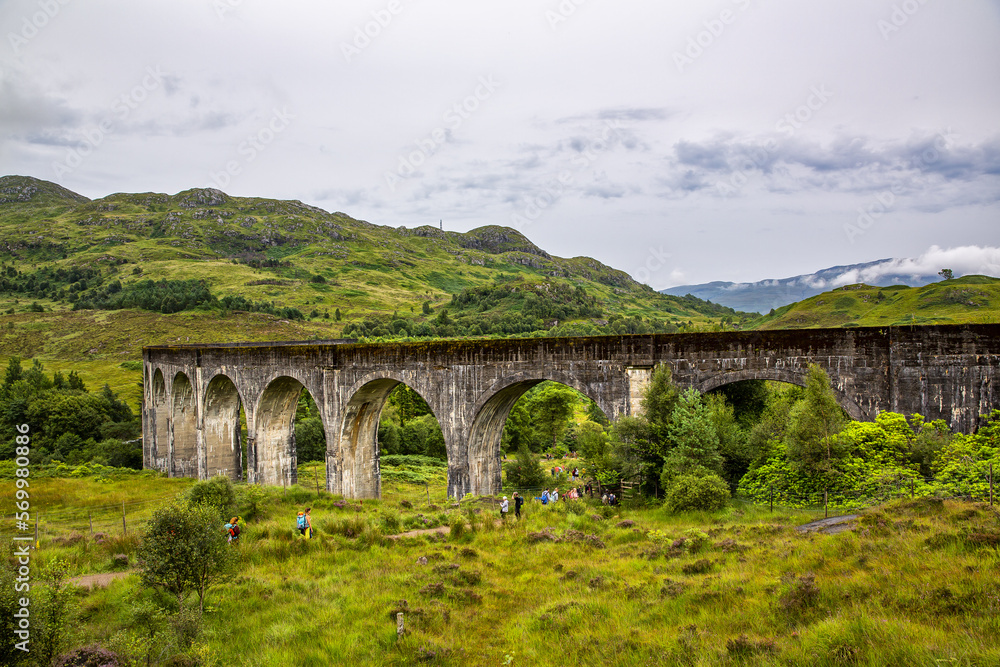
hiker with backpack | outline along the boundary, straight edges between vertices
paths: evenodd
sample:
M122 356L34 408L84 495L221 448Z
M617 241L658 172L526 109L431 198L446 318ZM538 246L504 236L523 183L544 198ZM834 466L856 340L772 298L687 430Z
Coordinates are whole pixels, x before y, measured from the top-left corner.
M505 520L509 510L509 506L507 497L505 495L500 505L500 516L502 520Z
M524 503L524 499L515 491L513 495L515 506L515 517L520 520L521 512L521 508Z
M306 539L311 539L313 532L310 513L311 511L311 507L305 509L305 511L299 511L297 518L296 524L300 534Z
M239 524L239 517L233 517L224 527L227 533L227 539L230 544L239 544L239 537L241 530Z

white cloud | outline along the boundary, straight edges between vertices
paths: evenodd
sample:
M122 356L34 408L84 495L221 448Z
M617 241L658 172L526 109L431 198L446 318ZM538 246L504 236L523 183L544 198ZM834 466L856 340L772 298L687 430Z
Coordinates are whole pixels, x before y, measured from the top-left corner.
M952 269L956 277L972 274L979 274L1000 277L1000 247L963 246L944 249L932 245L928 250L917 257L902 259L893 259L862 269L854 269L842 274L831 282L838 286L857 283L878 284L887 277L907 276L916 279L936 276L943 269Z

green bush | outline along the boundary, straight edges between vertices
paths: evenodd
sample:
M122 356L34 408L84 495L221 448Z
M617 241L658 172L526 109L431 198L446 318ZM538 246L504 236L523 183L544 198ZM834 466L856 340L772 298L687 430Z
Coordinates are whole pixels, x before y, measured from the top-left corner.
M192 486L187 495L190 502L194 504L203 504L217 509L219 518L225 520L233 516L236 510L236 496L234 487L230 479L224 476L216 476L209 480L199 481Z
M730 497L728 485L720 476L713 474L705 475L680 475L675 478L665 497L664 505L670 512L678 512L692 510L702 510L711 511L720 509L725 506Z

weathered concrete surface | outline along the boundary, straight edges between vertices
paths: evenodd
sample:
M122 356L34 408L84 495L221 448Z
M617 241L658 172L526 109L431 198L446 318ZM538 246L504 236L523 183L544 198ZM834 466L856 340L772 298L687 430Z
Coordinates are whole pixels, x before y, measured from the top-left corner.
M209 477L219 472L271 485L295 481L294 413L300 391L307 388L319 407L327 439L327 489L353 498L376 497L380 494L379 455L376 438L379 416L392 388L405 382L427 401L441 425L449 460L449 493L453 496L493 493L500 487L499 445L504 423L516 399L538 382L553 379L592 397L610 419L639 412L638 398L656 363L669 363L676 383L704 391L745 379L768 379L803 384L810 362L827 370L841 405L855 419L873 419L880 411L917 412L930 419L945 419L953 428L970 432L999 401L993 382L1000 374L1000 325L943 326L496 340L464 340L372 345L326 342L161 346L144 347L144 465L178 475ZM245 410L249 433L246 444L239 442L239 406ZM242 470L242 448L246 448L246 472Z

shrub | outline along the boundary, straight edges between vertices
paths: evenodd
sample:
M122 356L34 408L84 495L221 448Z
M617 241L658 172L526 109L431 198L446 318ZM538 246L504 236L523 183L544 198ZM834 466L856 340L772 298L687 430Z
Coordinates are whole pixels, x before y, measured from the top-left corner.
M260 518L264 518L267 516L265 507L268 499L268 492L262 487L255 484L241 484L235 489L236 502L241 511L241 516L248 521Z
M680 475L675 478L665 497L664 505L670 512L677 512L693 510L713 511L723 508L730 498L729 488L726 482L716 474L707 474L702 476L696 475Z
M197 481L188 492L187 496L191 503L208 505L217 509L219 518L225 520L232 516L236 508L236 494L231 480L227 477L219 475L209 480Z
M710 544L710 539L707 534L697 529L690 529L685 531L684 536L684 546L689 553L696 553L700 551Z
M466 533L466 527L465 520L461 515L455 514L451 519L449 523L450 529L450 537L454 539L459 539Z
M686 564L682 567L682 572L689 575L706 573L712 570L713 564L709 559L700 559L692 563Z
M817 607L820 599L820 590L815 581L815 575L810 573L795 579L791 577L786 579L786 588L778 600L780 608L790 620L803 620L807 613Z
M744 634L734 639L729 639L726 645L728 653L732 656L739 658L747 658L754 655L763 653L772 654L777 652L777 647L773 639L751 640Z
M339 535L349 538L354 538L359 537L365 533L367 529L367 522L364 516L357 515L333 519L326 519L319 523L318 527L323 532L328 534Z
M381 525L383 530L387 533L396 533L400 532L401 522L400 516L394 512L387 512L381 516Z

